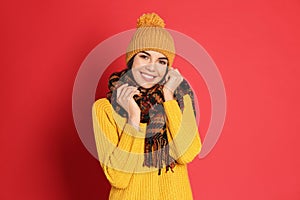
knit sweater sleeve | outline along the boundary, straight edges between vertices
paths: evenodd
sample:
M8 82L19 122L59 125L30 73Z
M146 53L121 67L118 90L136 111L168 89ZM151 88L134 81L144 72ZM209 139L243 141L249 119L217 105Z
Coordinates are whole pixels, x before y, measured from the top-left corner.
M167 132L169 140L170 150L170 155L175 158L179 164L185 164L191 162L200 151L202 146L194 113L192 103L191 97L187 94L183 97L184 99L184 108L182 113L176 100L171 100L164 102L164 109L166 113L167 121Z
M140 132L126 122L126 119L116 113L107 99L100 99L95 101L92 107L93 128L99 161L106 177L112 186L119 188L125 188L127 187L134 172L137 164L141 160L140 155L144 150L144 145L145 125L140 123Z

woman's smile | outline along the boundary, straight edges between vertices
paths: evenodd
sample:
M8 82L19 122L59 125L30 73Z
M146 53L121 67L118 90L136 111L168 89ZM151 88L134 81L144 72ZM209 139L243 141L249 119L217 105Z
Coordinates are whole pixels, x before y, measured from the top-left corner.
M150 82L154 81L154 80L157 76L152 75L148 73L142 72L140 72L141 76L146 80L144 81Z

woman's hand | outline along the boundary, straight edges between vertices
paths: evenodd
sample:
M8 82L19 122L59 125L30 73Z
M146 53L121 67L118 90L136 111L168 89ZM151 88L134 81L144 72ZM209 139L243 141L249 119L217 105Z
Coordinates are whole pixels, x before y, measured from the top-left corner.
M133 96L140 93L138 89L136 87L132 86L128 86L128 84L124 84L117 88L117 103L121 106L122 106L124 110L128 113L128 123L134 126L135 127L139 127L140 119L140 114L141 112L139 107L133 98Z
M181 83L183 81L183 77L182 76L178 70L179 69L176 69L170 68L166 76L166 82L163 89L165 101L169 100L173 100L174 98L174 92Z

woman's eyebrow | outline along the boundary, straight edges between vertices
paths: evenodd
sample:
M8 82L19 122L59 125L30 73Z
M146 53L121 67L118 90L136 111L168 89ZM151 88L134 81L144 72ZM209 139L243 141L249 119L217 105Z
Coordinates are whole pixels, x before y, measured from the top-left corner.
M163 59L168 60L167 57L161 57L159 58L157 59Z
M147 56L151 56L152 55L147 52L143 51L139 52L142 53L149 55Z
M141 51L140 53L143 53L149 56L151 56L151 54L145 51ZM157 59L164 59L168 60L167 57L161 57L159 58Z

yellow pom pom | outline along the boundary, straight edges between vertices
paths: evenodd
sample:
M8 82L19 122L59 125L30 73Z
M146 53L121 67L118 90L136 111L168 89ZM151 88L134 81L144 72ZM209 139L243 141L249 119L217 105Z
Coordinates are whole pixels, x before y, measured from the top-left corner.
M146 13L148 14L143 14L137 21L137 28L142 27L160 27L164 28L165 26L165 24L162 18L161 18L155 13Z

